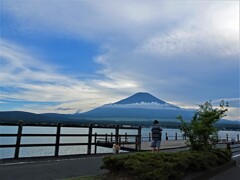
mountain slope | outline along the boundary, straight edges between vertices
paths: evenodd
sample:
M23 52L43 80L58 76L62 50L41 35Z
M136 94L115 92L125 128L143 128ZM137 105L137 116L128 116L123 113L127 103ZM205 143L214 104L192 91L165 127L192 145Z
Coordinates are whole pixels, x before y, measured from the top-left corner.
M66 114L48 113L38 114L29 112L19 111L0 111L0 122L7 122L16 123L20 121L22 121L26 123L58 123L65 122L70 123L68 122L74 123L80 121L80 119L77 120L79 121L75 121L71 119L72 114Z
M40 114L30 113L31 112L15 111L1 111L0 114L0 121L3 122L17 122L21 121L28 122L47 122L55 120L51 118Z

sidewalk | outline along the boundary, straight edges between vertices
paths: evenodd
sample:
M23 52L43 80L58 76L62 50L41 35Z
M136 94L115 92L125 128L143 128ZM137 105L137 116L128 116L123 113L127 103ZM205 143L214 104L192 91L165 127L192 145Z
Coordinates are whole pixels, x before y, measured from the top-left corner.
M181 148L186 149L188 148L186 144L186 140L170 140L166 141L162 141L161 144L160 150L162 151L166 151L166 150L170 152L172 148L172 151L174 151L174 149ZM152 147L150 147L151 143L151 141L143 141L145 142L141 142L141 150L144 151L151 151L152 149ZM135 145L133 144L128 144L123 146L126 147L134 149L135 147Z

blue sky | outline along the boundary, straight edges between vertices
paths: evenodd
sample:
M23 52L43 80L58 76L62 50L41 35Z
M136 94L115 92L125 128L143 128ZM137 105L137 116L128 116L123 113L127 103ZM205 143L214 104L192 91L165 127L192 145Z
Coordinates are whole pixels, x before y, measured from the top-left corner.
M1 0L1 49L0 54L1 60L0 69L1 95L0 100L1 110L20 110L41 113L45 112L68 113L83 112L102 105L114 102L138 92L148 92L165 101L183 107L194 107L211 99L216 106L223 99L228 101L230 105L227 119L239 119L240 98L239 91L239 1L191 1L187 0L177 1L142 1L128 0L116 1L104 0L100 3L96 0L64 0L60 1L52 0L41 1L37 0L31 1L27 0L15 1Z

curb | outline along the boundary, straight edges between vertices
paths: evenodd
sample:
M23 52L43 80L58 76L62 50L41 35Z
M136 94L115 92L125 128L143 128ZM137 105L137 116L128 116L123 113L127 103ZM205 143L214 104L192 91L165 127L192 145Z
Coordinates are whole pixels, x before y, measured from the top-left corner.
M204 171L205 172L194 173L185 177L185 178L182 179L185 180L206 180L224 171L228 169L236 166L236 161L232 161L234 160L231 161L227 163L212 169Z

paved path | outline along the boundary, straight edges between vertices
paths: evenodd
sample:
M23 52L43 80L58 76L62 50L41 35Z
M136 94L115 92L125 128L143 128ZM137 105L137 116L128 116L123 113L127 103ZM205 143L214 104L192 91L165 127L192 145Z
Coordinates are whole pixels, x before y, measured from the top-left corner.
M106 170L100 170L100 166L102 165L102 157L98 157L94 157L80 158L69 159L42 161L37 161L17 163L6 163L0 165L0 179L3 180L16 180L14 179L21 180L52 180L73 177L91 175L99 174L107 172Z

